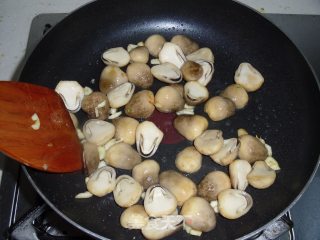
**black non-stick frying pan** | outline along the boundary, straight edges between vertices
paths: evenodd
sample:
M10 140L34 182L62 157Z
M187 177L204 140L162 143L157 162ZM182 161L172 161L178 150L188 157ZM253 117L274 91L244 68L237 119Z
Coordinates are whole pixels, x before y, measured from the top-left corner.
M98 79L104 65L100 59L101 54L105 48L123 46L145 40L150 34L159 33L169 39L176 34L185 34L203 46L211 48L215 56L215 71L212 82L208 85L210 96L216 95L229 84L233 83L234 72L241 62L250 62L261 72L265 79L263 87L255 93L250 93L249 105L228 119L220 122L210 122L210 128L222 129L225 138L236 137L237 128L245 128L252 134L261 136L272 146L273 154L280 164L281 169L274 184L266 190L258 190L248 186L247 191L253 196L254 206L247 215L232 221L217 215L217 227L209 233L204 233L200 239L224 239L247 238L262 230L268 223L278 217L294 204L310 182L318 164L319 148L320 96L315 77L307 62L291 41L272 24L255 12L232 1L188 0L161 1L145 0L138 1L122 0L110 0L93 2L72 13L48 33L36 48L28 60L21 76L21 81L30 82L54 88L59 80L77 80L82 85L98 89ZM77 199L73 198L77 193L85 191L84 174L80 172L69 174L49 174L26 168L26 173L37 191L52 208L65 219L93 237L117 239L143 238L139 231L123 229L119 223L119 216L123 210L114 203L112 193L103 198ZM154 157L161 165L161 170L175 169L174 162L175 155L186 146L193 144L185 140L176 144L162 144ZM208 171L219 170L227 172L227 168L216 165L210 158L204 158L200 173L188 175L197 183ZM183 231L179 231L169 239L192 239ZM198 108L197 113L205 116L203 106ZM82 122L87 118L81 112L77 115ZM157 89L162 83L155 83L153 90ZM131 172L117 171L118 174Z

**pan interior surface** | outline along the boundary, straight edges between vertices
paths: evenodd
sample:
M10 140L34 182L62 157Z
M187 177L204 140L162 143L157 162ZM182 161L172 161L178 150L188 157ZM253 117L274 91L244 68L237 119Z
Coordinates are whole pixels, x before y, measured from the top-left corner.
M74 12L55 27L46 35L29 58L23 71L20 80L54 88L60 80L76 80L82 85L98 90L99 77L104 65L101 60L101 53L108 48L121 46L125 48L128 44L143 41L150 35L156 33L162 34L168 41L176 34L184 34L195 40L202 47L208 47L213 51L215 58L215 72L212 80L208 87L211 96L217 95L228 85L234 83L234 73L241 62L249 62L259 70L265 78L265 82L261 89L249 95L249 104L230 118L220 122L210 122L209 129L222 129L225 139L237 136L237 128L243 128L253 135L261 136L272 147L273 155L279 162L281 169L274 184L266 190L259 190L248 187L246 191L252 195L255 204L249 213L237 220L229 221L217 215L217 226L212 232L202 234L201 239L232 239L250 236L256 230L271 221L285 210L294 202L310 179L317 164L319 153L318 139L320 116L319 112L320 100L319 91L315 78L306 61L291 41L273 25L258 14L242 6L230 1L163 1L157 2L144 0L137 2L127 0L119 1L96 1ZM98 238L122 239L133 238L138 239L143 238L139 231L125 229L120 226L119 218L123 210L114 203L112 193L103 198L75 199L75 195L86 190L83 173L59 174L48 174L27 168L28 176L42 197L61 215L86 232ZM161 170L176 169L174 159L177 153L193 143L186 141L173 145L161 145L153 158L161 164ZM227 167L216 166L209 157L204 157L202 167L199 173L188 175L197 184L206 173L215 170L228 171ZM192 238L182 230L173 235L170 239ZM87 117L80 111L77 115L82 124ZM154 91L164 84L156 82L153 87ZM202 106L196 110L198 114L204 115ZM131 172L117 170L117 175Z

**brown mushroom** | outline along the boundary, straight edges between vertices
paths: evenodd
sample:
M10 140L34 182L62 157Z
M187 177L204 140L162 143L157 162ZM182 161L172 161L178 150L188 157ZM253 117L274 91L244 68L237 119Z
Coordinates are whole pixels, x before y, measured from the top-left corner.
M248 94L244 88L241 85L237 84L233 84L228 86L227 86L220 95L221 96L230 99L235 105L237 109L241 109L245 107L247 105L249 98Z
M198 115L189 116L185 115L180 115L182 116L177 116L174 121L174 126L181 135L182 135L190 141L192 141L204 132L208 127L208 122L206 118L202 116Z
M154 96L152 91L147 90L143 90L134 94L129 102L129 103L126 104L125 108L125 112L128 116L136 118L149 118L155 109L154 102Z
M184 35L174 35L176 36L172 37L171 42L179 46L182 50L185 55L191 54L193 52L199 49L199 45L195 42L186 36Z
M147 63L148 63L149 57L149 53L148 49L144 46L139 46L133 49L129 52L130 58L132 62Z
M113 66L106 66L101 73L100 78L99 84L99 88L102 93L106 94L113 89L122 84L128 82L128 79L126 73L122 71L119 67Z
M159 174L160 168L159 164L155 161L150 159L151 160L145 160L142 162L136 165L132 170L132 177L142 185L144 189L148 188L152 185L157 184L159 181Z
M219 121L227 118L231 116L235 113L235 106L233 102L230 99L219 96L215 96L215 97L210 98L205 104L204 110L213 121Z
M193 61L189 61L189 60L182 65L181 70L183 77L186 81L197 81L203 74L203 69L201 65Z
M263 161L268 157L268 153L267 149L263 143L257 138L251 135L247 134L239 137L240 144L239 151L239 158L245 160L246 160L250 163L252 163L259 160Z
M107 119L109 114L109 104L108 99L106 95L100 92L94 92L89 95L85 96L81 104L82 110L88 114L89 118L91 118L103 120Z
M158 57L158 55L161 50L163 46L166 41L164 37L158 34L155 34L148 37L145 42L145 47L147 47L149 51L150 55L152 55L154 57Z
M135 144L136 130L137 127L139 123L136 119L129 117L121 117L116 119L115 119L112 121L115 127L115 138L123 140L123 142L130 144L130 145Z
M184 99L181 95L177 89L171 86L165 86L160 88L157 92L155 96L155 107L156 107L158 111L166 113L175 112L180 110L183 109L185 103Z
M154 79L150 68L147 64L143 63L136 62L129 64L126 71L127 75L129 81L133 83L137 86L144 89L149 88L152 84Z

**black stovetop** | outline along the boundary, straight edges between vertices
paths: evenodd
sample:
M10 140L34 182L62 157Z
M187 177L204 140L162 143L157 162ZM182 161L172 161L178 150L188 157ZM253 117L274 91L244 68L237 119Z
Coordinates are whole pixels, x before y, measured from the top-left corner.
M20 218L24 216L32 210L43 214L34 221L36 228L27 233L15 231L12 239L91 239L69 224L47 207L28 181L21 168L18 164L0 155L0 160L6 161L5 163L0 191L0 239L4 239L9 238L8 233L13 230L12 226L18 222ZM320 76L320 16L269 14L263 15L274 23L287 34L303 53L306 57L317 75ZM293 232L296 239L320 239L320 229L317 225L320 221L320 192L318 189L320 182L320 171L318 171L315 176L309 187L300 199L290 211L294 224L294 228L292 232L283 235L278 239L293 239ZM42 14L34 18L31 26L26 56L27 57L46 31L67 15L65 14ZM40 230L45 230L46 232L59 237L52 238L48 235L43 235ZM23 61L17 70L15 77L17 78L24 63ZM37 238L32 233L38 233Z

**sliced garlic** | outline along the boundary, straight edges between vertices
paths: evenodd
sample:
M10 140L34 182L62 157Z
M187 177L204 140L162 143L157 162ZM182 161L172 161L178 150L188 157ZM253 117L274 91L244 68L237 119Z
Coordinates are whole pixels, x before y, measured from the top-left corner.
M158 59L151 59L150 63L153 65L156 65L161 64L160 60Z
M40 120L37 114L38 113L34 113L31 118L34 122L31 126L31 128L35 130L39 130L40 128Z
M84 94L85 96L90 95L93 91L90 87L86 86L84 88Z
M89 198L93 196L93 194L88 191L84 191L86 192L79 193L74 197L77 199L85 199Z

